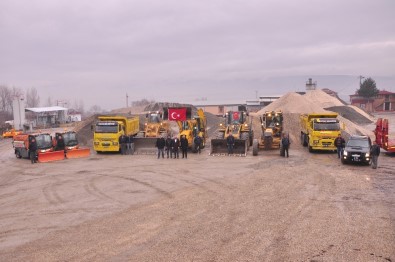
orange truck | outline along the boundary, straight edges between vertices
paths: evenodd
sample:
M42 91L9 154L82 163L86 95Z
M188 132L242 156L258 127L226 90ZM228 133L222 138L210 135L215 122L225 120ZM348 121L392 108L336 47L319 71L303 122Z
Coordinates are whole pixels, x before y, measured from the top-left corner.
M55 134L55 138L61 136L64 142L64 149L60 149L65 151L65 157L68 159L74 158L89 157L90 153L90 149L88 148L81 148L78 141L77 133L74 131L66 131L62 132L59 132ZM55 150L57 150L57 139L53 139L53 145Z
M22 134L22 131L18 131L14 129L12 129L10 130L4 131L2 135L4 139L5 138L12 138L16 135Z
M18 158L29 158L29 141L34 137L37 143L37 158L39 162L47 162L59 160L63 160L65 157L64 151L54 151L51 134L45 133L34 133L32 134L21 134L14 136L13 144L15 156Z

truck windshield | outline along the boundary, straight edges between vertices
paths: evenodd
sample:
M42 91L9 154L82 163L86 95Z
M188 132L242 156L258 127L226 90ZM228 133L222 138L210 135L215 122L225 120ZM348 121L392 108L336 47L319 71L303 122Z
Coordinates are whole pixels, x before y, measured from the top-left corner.
M369 142L367 139L351 139L347 142L347 146L352 147L362 147L366 148L370 147Z
M152 113L149 115L148 122L151 123L160 123L160 115L157 113Z
M48 134L41 134L36 136L37 146L38 149L47 149L52 147L52 140L50 135Z
M340 130L340 127L339 123L314 123L314 130L319 131L335 131Z
M65 133L62 135L63 137L64 142L66 146L74 146L78 144L78 142L77 138L76 133L72 132L67 132L69 133Z
M96 126L95 132L98 133L118 133L118 123L114 122L100 122L102 123L97 123Z

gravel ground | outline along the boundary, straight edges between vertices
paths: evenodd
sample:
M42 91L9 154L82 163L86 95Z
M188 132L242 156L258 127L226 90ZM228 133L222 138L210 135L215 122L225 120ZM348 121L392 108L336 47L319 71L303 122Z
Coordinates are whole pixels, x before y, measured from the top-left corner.
M280 158L277 151L262 152L255 158L250 152L247 157L211 157L207 155L208 149L200 155L190 154L188 159L158 159L148 156L122 156L114 154L92 155L86 159L75 159L42 164L31 165L28 160L14 158L9 140L2 140L0 144L0 163L8 168L0 173L0 261L7 261L360 261L395 261L395 219L394 158L382 155L377 172L366 166L341 165L335 154L310 154L296 142L292 144L289 158Z

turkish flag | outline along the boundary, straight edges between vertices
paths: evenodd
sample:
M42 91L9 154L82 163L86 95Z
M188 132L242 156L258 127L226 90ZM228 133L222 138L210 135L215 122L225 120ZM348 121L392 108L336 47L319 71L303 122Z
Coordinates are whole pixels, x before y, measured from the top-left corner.
M169 108L168 111L168 120L173 121L185 121L186 119L186 108Z
M235 120L239 120L239 112L233 112L233 119Z

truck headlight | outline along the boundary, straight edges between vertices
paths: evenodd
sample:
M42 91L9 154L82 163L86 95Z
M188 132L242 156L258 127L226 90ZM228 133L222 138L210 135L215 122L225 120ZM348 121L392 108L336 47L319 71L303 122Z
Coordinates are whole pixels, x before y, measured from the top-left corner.
M346 156L347 156L348 152L347 151L343 151L343 155Z
M113 145L116 146L118 145L118 142L113 142Z
M369 152L365 154L365 157L368 158L370 157L370 153Z
M99 142L94 142L94 145L99 145Z

